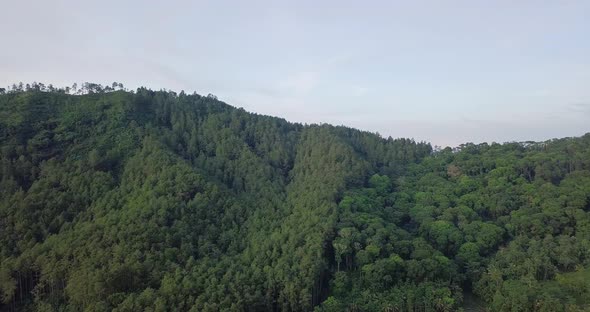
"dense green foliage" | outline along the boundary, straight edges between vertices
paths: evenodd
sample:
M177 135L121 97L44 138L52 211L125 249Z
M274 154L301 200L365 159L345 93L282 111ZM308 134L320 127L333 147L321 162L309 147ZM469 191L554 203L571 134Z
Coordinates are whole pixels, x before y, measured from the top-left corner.
M340 311L352 306L369 311L455 311L464 294L474 293L484 300L491 311L586 311L590 306L590 134L581 138L557 140L544 143L462 145L460 151L442 150L409 167L407 172L392 183L388 177L376 175L371 178L367 187L347 191L339 206L338 234L333 243L336 251L337 272L331 286L332 296L322 304L322 311Z
M208 96L143 89L131 93L118 84L108 87L85 83L81 91L33 85L0 92L0 310L73 311L279 311L453 311L463 307L463 297L475 294L493 311L583 311L590 303L590 136L539 143L464 145L454 150L432 151L431 145L404 139L392 139L344 127L293 124L277 118L247 113Z

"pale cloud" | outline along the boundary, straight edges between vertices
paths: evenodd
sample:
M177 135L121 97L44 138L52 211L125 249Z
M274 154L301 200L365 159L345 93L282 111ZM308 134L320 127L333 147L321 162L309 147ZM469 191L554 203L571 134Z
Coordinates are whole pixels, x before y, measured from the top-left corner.
M578 114L590 115L590 103L574 103L576 104L571 104L568 106L568 110L571 112Z
M307 67L313 69L293 73L282 80L278 82L277 89L289 92L296 95L303 96L308 95L317 88L321 81L320 76L325 75L329 75L337 66L342 66L346 63L350 62L352 56L343 54L339 55L337 54L322 60L319 63L309 62L314 65ZM359 96L366 94L367 89L361 86L354 86L352 89L352 95Z
M368 88L360 86L354 86L351 88L351 92L353 96L361 97L362 96L366 95L369 90Z
M305 71L294 74L279 82L278 86L279 88L298 95L307 95L312 91L319 85L320 81L319 73L315 71Z
M340 65L349 62L352 58L352 56L350 55L336 55L329 57L326 61L326 65Z

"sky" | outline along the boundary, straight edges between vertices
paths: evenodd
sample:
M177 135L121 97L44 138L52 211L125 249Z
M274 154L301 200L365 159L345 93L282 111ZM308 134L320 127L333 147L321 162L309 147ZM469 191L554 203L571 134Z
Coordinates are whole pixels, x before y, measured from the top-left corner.
M62 1L0 0L0 27L2 34L0 49L0 86L34 81L61 86L84 82L108 84L116 80L133 89L140 86L215 95L229 104L256 113L277 116L293 122L344 125L395 137L407 137L441 146L456 146L462 143L523 141L582 135L590 130L590 1L346 1L222 1Z

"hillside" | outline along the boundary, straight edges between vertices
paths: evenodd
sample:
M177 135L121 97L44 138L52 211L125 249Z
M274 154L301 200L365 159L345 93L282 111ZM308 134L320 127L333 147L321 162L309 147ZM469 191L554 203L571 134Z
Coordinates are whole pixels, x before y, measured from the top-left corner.
M464 296L476 296L493 311L582 311L590 306L590 135L536 143L468 144L435 152L429 144L406 139L392 139L345 127L294 124L278 118L249 113L226 104L211 96L139 89L134 92L89 84L80 92L36 85L0 92L0 310L5 311L413 311L454 311L462 307Z

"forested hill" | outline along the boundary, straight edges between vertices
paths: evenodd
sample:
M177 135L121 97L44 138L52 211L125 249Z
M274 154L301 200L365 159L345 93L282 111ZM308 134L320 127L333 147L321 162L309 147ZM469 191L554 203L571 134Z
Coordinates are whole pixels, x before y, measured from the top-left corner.
M583 311L590 308L590 135L538 143L466 144L458 148L433 151L431 145L406 139L392 139L344 127L293 124L278 118L252 114L220 102L214 97L141 88L133 92L86 83L82 92L37 85L0 92L0 311L455 311L462 308L464 295L478 297L491 311Z

